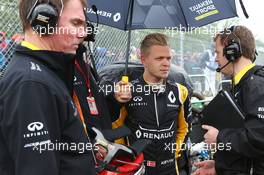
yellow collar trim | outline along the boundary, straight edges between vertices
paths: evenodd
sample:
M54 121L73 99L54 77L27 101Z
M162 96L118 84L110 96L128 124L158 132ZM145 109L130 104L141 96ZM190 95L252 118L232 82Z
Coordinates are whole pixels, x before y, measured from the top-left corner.
M32 50L40 50L40 48L38 48L38 47L34 45L29 42L25 41L22 41L21 44L21 46L25 47Z
M251 68L255 66L255 64L250 64L248 65L241 70L236 76L235 74L234 80L234 84L237 85L241 79Z

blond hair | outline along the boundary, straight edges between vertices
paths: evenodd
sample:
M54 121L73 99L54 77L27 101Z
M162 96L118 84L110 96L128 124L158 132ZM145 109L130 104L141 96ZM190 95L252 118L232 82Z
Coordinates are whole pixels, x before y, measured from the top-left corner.
M149 53L149 48L152 46L156 45L163 46L167 46L169 45L168 41L168 37L166 35L159 33L153 33L151 34L150 34L146 36L145 37L142 41L140 47L141 54L148 55Z

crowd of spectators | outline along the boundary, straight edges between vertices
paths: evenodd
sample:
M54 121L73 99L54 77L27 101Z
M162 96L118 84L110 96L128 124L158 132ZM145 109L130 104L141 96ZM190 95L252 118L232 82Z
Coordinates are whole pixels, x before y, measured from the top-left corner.
M7 37L7 33L5 32L0 31L0 68L2 68L5 64L5 63L9 61L11 57L13 52L14 46L23 40L23 35L22 35L18 33L15 34L10 37Z

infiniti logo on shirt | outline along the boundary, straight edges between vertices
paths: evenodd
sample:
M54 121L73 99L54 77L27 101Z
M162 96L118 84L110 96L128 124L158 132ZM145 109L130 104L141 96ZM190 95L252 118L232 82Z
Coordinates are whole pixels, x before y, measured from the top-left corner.
M37 131L35 130L39 131L43 129L43 123L39 122L32 122L34 123L30 123L27 127L28 130L32 132Z
M137 101L140 102L144 99L140 96L135 96L133 99L133 101Z

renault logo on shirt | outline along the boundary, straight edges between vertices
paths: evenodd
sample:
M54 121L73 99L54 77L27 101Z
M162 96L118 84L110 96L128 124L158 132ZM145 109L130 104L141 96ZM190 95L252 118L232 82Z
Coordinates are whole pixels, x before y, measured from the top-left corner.
M39 122L32 122L34 123L30 123L27 127L28 130L32 132L37 131L39 131L43 129L43 123Z
M176 99L176 98L173 92L171 90L168 95L168 98L171 103L175 103Z
M144 99L140 96L135 96L133 99L133 101L135 101L138 102L136 101L140 102Z
M139 139L142 135L141 131L139 130L138 129L135 133L137 138Z
M173 137L174 135L174 131L172 130L160 132L160 131L155 132L149 131L143 131L137 130L135 133L136 136L139 140L140 138L147 139L152 139L159 140Z

